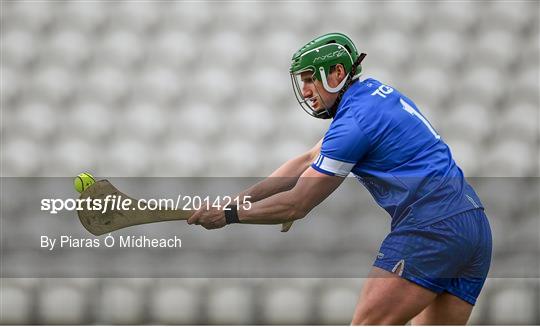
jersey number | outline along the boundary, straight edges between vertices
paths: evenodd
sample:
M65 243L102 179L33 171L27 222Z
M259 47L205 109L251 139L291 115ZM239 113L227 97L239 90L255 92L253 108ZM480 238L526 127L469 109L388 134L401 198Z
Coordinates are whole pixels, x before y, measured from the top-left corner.
M440 139L440 135L438 135L428 121L418 112L409 104L407 102L400 98L400 102L402 106L402 108L410 114L417 117L430 131L435 137L436 139Z

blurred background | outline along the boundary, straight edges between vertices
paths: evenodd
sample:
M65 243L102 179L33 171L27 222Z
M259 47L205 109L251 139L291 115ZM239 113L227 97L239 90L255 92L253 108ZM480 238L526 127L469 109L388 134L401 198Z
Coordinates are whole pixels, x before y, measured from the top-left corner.
M1 177L67 177L87 170L96 176L121 177L166 176L265 176L286 160L309 149L321 138L330 122L307 117L293 97L288 70L292 53L315 36L336 30L352 37L360 51L369 54L364 61L364 73L396 88L412 98L452 150L458 164L474 182L491 218L495 245L494 260L504 266L528 271L519 275L513 270L490 277L470 321L476 324L540 324L540 266L536 265L540 252L539 203L540 121L539 88L539 1L525 1L267 2L91 1L1 1L1 86ZM1 278L1 323L82 324L348 324L364 279L297 278L259 279L53 278ZM389 226L387 215L372 204L333 201L313 215L318 227L308 229L309 221L290 231L300 245L314 232L320 240L330 228L358 231L353 237L364 240L366 255L373 255ZM17 193L3 191L2 222L37 234L43 231L29 228L37 218L17 198ZM2 244L2 257L36 250L24 236L18 244ZM341 216L331 228L323 219L338 212ZM279 241L265 243L269 249L279 249ZM58 220L50 219L50 231L60 226ZM342 245L330 250L341 254ZM164 228L154 227L157 236Z

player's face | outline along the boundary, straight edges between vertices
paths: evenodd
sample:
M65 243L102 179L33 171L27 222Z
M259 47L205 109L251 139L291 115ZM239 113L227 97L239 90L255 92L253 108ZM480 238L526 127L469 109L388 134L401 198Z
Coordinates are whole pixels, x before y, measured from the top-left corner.
M325 90L321 82L315 79L314 79L312 71L302 72L300 77L301 79L301 91L304 99L308 99L311 106L315 111L325 110L323 109L329 108L333 105L337 98L337 93L331 93ZM327 78L330 86L333 87L337 86L339 84L336 72L331 72Z

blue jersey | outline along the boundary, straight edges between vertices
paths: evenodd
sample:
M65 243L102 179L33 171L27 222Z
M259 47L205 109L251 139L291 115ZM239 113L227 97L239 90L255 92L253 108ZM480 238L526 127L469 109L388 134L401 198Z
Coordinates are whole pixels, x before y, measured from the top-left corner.
M320 172L330 175L346 176L351 172L364 184L379 205L385 209L392 217L392 229L399 225L419 225L433 223L448 217L471 209L483 207L477 195L465 179L461 170L454 161L449 148L411 100L396 90L373 79L356 82L344 93L333 120L323 140L321 153L311 166Z

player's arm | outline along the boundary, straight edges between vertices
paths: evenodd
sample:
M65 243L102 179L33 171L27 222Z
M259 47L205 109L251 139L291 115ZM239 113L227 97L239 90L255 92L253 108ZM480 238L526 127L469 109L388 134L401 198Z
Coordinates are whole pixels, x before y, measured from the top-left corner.
M305 171L292 189L274 195L254 203L250 207L238 208L238 216L241 223L258 224L277 224L292 221L303 218L315 207L330 195L343 181L345 177L327 175L319 172L309 166Z
M253 202L259 201L272 195L292 189L296 184L299 178L316 158L320 152L322 142L322 138L315 146L305 153L290 160L285 163L273 172L270 176L246 190L237 195L243 200L244 196L249 196L250 201Z

